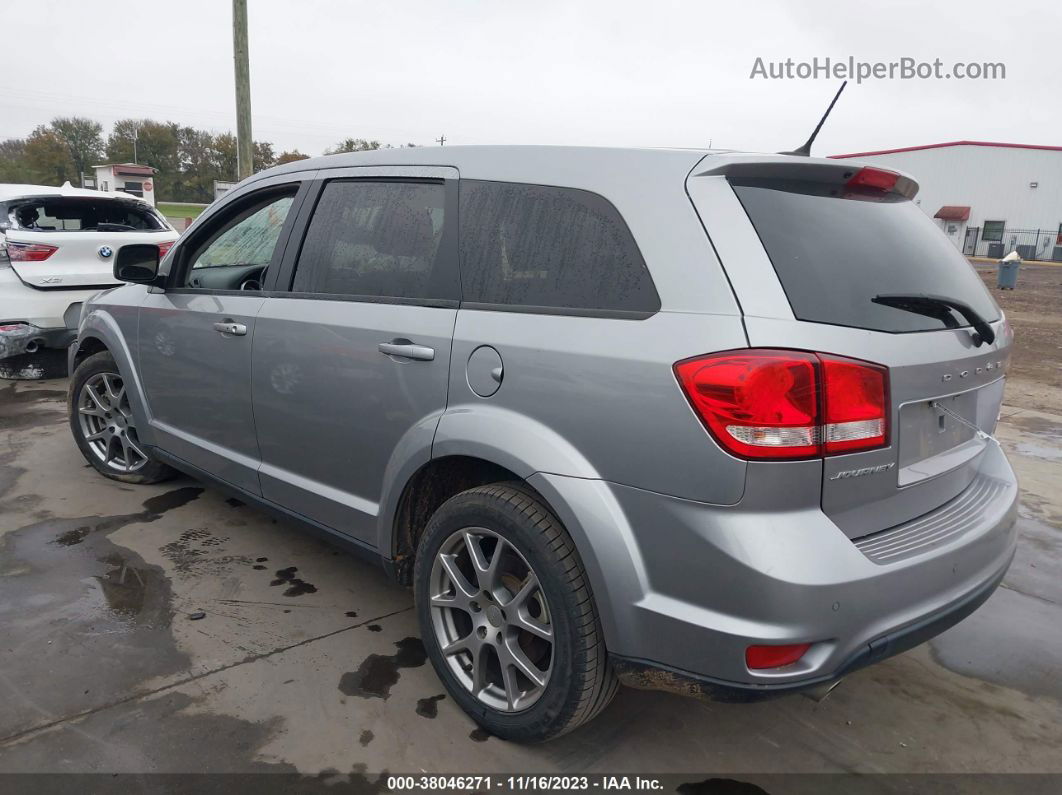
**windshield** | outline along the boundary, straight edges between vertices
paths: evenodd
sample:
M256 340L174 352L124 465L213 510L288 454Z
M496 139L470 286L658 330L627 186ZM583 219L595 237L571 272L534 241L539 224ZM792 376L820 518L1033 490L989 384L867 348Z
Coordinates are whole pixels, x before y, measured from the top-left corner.
M876 296L926 294L946 297L968 305L987 322L998 320L1000 312L971 265L912 201L893 194L867 193L841 193L837 186L806 182L771 180L733 181L734 189L758 233L784 289L796 317L801 320L890 332L913 332L969 325L968 321L954 310L923 314L872 301Z

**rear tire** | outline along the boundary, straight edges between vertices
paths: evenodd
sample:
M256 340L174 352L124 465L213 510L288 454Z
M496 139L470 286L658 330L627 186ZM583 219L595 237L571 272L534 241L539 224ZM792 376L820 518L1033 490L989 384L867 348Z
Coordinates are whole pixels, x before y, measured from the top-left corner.
M151 484L167 480L176 474L172 468L153 459L139 441L123 378L112 355L105 350L88 357L78 365L72 374L68 402L69 422L76 443L83 456L100 474L121 482L137 484Z
M573 541L552 511L523 483L500 483L470 489L449 499L432 515L418 548L414 572L415 604L428 657L452 698L488 733L515 742L542 742L570 731L599 714L614 697L619 685L609 663L593 595Z

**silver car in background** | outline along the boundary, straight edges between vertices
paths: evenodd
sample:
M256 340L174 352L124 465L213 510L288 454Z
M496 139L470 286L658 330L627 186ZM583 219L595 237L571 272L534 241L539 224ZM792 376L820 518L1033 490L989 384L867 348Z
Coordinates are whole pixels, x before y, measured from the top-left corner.
M299 161L255 175L205 212L161 261L153 246L129 245L117 252L116 276L133 283L86 302L71 357L70 421L77 445L100 473L126 482L155 482L180 469L347 544L413 587L426 652L453 699L489 732L511 740L543 740L571 730L605 708L619 683L741 700L829 685L851 670L912 647L967 616L995 590L1015 551L1016 477L993 438L1012 340L1009 325L971 267L911 200L918 186L907 176L847 161L710 151L495 147L365 152Z

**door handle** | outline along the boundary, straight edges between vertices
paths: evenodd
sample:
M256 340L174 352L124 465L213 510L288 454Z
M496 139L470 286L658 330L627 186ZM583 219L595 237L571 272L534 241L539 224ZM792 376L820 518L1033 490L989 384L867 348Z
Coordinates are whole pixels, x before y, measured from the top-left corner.
M435 357L435 350L430 347L414 344L406 340L400 340L393 342L383 342L378 344L378 351L386 355L396 357L422 361L432 361Z
M222 334L232 336L243 336L247 334L247 325L240 323L229 321L217 322L213 324L213 329Z

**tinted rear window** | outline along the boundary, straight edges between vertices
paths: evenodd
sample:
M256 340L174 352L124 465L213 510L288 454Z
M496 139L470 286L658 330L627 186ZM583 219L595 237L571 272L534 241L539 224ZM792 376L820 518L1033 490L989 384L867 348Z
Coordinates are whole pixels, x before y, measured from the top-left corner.
M538 308L652 313L660 309L660 301L644 261L627 226L613 205L601 196L581 190L524 184L462 180L460 190L461 269L463 299L468 302Z
M939 295L968 304L987 321L998 320L998 310L970 263L961 255L927 216L911 201L895 195L837 195L838 188L811 183L772 181L735 182L733 187L755 227L798 319L889 332L910 332L944 328L943 320L873 303L871 299L884 294L920 294ZM967 325L960 315L947 323Z

